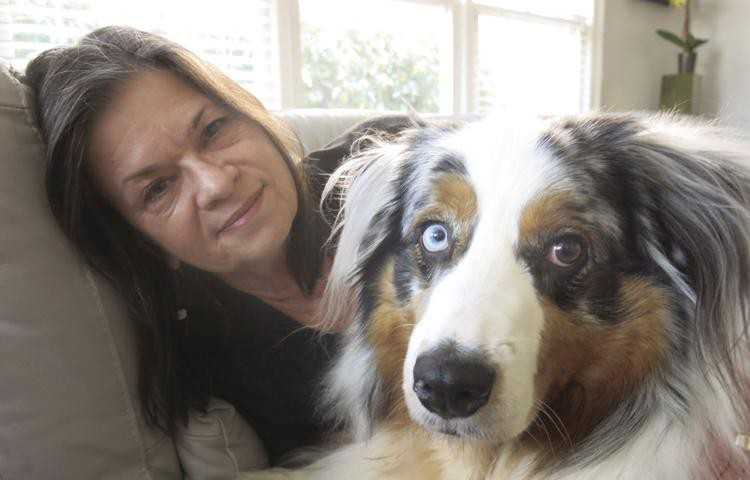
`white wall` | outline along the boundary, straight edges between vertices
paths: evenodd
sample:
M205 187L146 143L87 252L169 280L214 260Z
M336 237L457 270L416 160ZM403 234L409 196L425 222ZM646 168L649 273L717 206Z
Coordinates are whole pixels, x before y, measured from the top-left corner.
M701 103L701 112L712 115L718 115L729 123L750 127L750 0L702 0L694 11L695 23L695 34L700 37L703 33L710 41L698 50L698 63L697 72L703 76L703 85Z
M606 110L653 110L658 107L661 76L665 74L676 73L678 48L669 44L655 34L655 30L660 29L679 31L681 19L678 13L667 7L642 0L604 0L604 5L601 85L601 107Z
M604 0L602 59L601 64L601 107L610 110L652 110L657 109L661 75L676 73L679 48L659 38L654 32L660 28L680 33L682 25L682 11L640 0ZM697 73L703 77L700 112L710 115L719 114L726 122L750 127L750 0L694 0L692 33L696 36L709 39L709 43L698 49Z

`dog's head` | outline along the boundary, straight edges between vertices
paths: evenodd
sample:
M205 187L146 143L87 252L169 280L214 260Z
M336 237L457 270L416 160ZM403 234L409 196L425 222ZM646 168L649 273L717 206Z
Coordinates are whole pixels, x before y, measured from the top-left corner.
M355 315L342 356L332 375L333 391L361 434L378 421L414 421L429 430L487 442L509 442L541 428L561 442L577 442L657 377L676 408L686 408L691 393L681 386L676 370L700 366L732 373L736 367L732 348L744 330L749 270L748 176L731 141L722 143L711 129L666 118L607 115L558 120L552 126L492 118L463 128L427 126L359 154L334 180L344 191L344 206L327 298L334 317L350 310L339 301L353 291ZM648 400L638 405L647 411Z

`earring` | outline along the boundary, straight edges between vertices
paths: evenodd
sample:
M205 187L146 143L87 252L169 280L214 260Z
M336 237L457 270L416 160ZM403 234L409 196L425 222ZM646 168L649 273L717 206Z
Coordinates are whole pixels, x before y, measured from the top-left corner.
M188 313L185 304L183 296L183 289L182 272L179 261L176 261L176 266L173 267L172 258L168 258L169 267L172 267L173 277L173 283L176 312L176 317L178 321L182 322L188 317ZM186 323L184 328L188 328Z

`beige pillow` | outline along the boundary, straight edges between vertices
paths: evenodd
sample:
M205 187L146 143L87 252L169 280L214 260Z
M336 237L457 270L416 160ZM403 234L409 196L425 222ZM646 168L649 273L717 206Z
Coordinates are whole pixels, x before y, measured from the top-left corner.
M335 138L359 122L377 115L381 115L385 112L350 109L289 109L273 113L295 131L304 148L305 154L322 148Z
M210 402L205 413L192 412L187 428L183 428L176 436L175 441L179 457L187 478L191 480L224 480L235 479L243 471L262 469L268 466L268 458L260 439L251 427L236 411L234 407L225 401L214 398Z
M66 479L175 479L182 475L171 439L144 426L137 399L134 338L123 307L106 282L101 281L84 266L51 217L43 189L44 153L39 133L33 128L30 92L16 81L5 67L0 66L0 366L0 478L17 480Z

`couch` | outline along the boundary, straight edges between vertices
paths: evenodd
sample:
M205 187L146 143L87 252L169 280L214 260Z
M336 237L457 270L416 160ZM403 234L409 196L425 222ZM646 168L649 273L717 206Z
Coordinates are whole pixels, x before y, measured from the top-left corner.
M263 450L252 433L230 406L217 401L206 415L193 418L186 434L175 440L145 425L137 400L135 340L123 304L111 287L85 265L57 227L47 205L43 185L44 147L33 117L33 94L4 66L0 66L0 246L0 480L95 479L130 479L161 480L182 478L186 470L194 480L232 478L232 471L264 464ZM321 146L367 114L357 111L299 110L278 114L296 130L308 152ZM214 457L205 454L209 445L220 448Z

